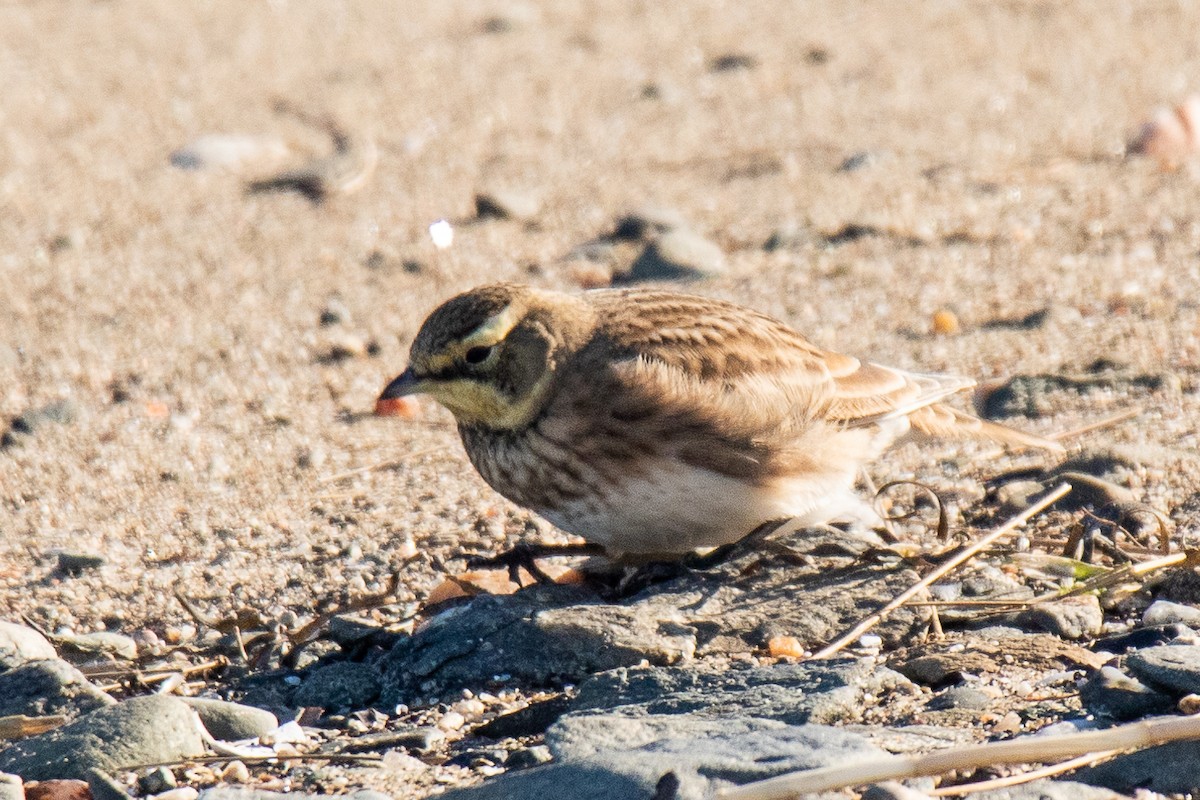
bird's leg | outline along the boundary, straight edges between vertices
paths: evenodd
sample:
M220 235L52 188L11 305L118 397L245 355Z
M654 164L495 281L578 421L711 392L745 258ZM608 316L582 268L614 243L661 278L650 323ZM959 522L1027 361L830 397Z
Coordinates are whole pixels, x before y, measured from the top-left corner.
M507 568L510 581L522 586L520 572L523 567L541 585L555 584L554 580L537 565L536 561L541 558L560 556L582 556L603 554L604 550L598 545L592 543L568 544L528 543L522 542L504 552L493 555L475 555L468 557L466 564L468 569L491 569L503 567Z
M767 537L777 531L790 521L786 519L767 521L761 524L744 536L730 543L722 545L703 555L690 555L684 559L683 564L688 568L698 571L710 569L727 561L744 550L758 545Z

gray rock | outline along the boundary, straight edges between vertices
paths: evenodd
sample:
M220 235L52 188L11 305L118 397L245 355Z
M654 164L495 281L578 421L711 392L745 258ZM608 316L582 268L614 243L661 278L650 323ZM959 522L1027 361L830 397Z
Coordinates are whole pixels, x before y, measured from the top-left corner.
M1076 771L1072 777L1078 781L1120 792L1131 792L1138 789L1145 789L1164 794L1183 794L1200 792L1200 771L1195 766L1200 763L1200 741L1186 741L1166 744L1119 756L1109 761Z
M160 766L152 770L138 779L138 788L144 794L157 794L177 787L178 783L172 770Z
M32 660L57 659L58 655L55 649L43 635L33 629L10 622L0 621L0 672L16 667Z
M1200 693L1200 645L1162 645L1137 651L1129 655L1126 660L1126 668L1137 677L1150 684L1165 688L1179 694Z
M662 580L618 603L605 603L581 586L532 587L510 596L481 596L436 618L415 635L398 643L383 661L383 704L408 703L413 697L449 689L484 685L497 675L516 683L544 684L556 680L579 680L595 673L645 662L661 667L688 660L694 655L724 655L765 647L772 636L786 633L810 647L831 640L867 613L879 597L894 596L917 579L903 564L856 558L879 541L874 535L847 533L830 527L786 530L772 540L780 546L767 553L750 547L718 566ZM905 608L876 628L888 647L902 644L924 627L928 610Z
M946 689L932 699L926 707L931 710L965 709L974 710L984 710L991 704L991 698L984 692L967 686L959 686Z
M533 194L505 189L496 189L477 194L475 198L476 215L480 218L510 219L520 221L530 221L537 217L541 209L540 201Z
M64 715L72 719L100 708L115 704L115 700L89 682L74 666L55 658L30 662L0 674L0 716L21 714L31 716Z
M379 674L374 668L362 663L345 661L319 667L308 674L294 696L296 705L321 707L328 710L364 708L378 698L381 688Z
M724 272L726 267L725 255L719 246L699 235L683 229L678 229L667 232L649 243L633 263L626 278L630 282L676 280L689 280L716 276Z
M132 800L125 786L116 781L113 777L103 770L93 768L88 771L87 778L88 787L94 800Z
M930 800L930 796L924 792L904 785L894 780L882 783L869 785L861 794L861 800Z
M1103 614L1096 595L1081 595L1046 603L1041 603L1018 614L1017 618L1021 624L1069 639L1079 639L1096 636L1101 632L1103 624Z
M14 743L0 753L0 770L19 774L26 780L69 778L85 780L90 769L95 768L111 773L136 764L177 761L202 754L205 749L193 712L181 699L166 696L154 695L130 699L117 705L95 711L64 727Z
M98 631L84 634L64 634L55 636L56 643L66 652L73 652L91 658L98 656L110 656L117 659L132 660L137 659L137 643L132 637L109 631Z
M504 764L508 770L524 769L548 763L554 759L549 748L544 745L537 745L529 747L522 748L512 752Z
M1200 627L1200 610L1194 606L1163 600L1156 600L1144 611L1142 621L1145 626L1157 626L1181 623L1193 627Z
M728 725L718 719L697 719L691 715L649 719L604 715L589 718L598 739L616 745L530 769L505 774L476 787L448 792L443 797L467 800L546 796L570 800L625 800L637 797L672 797L681 800L709 799L717 788L747 783L792 771L883 757L885 753L856 735L821 725L791 726L764 720ZM665 784L674 790L658 794L657 789Z
M630 608L595 604L592 596L575 587L537 587L509 596L482 596L431 621L421 633L398 643L389 655L385 671L385 705L402 701L429 679L436 677L440 686L456 687L479 683L501 673L523 681L544 683L555 677L577 678L596 672L637 663L645 659L658 664L671 663L690 657L695 651L695 632L678 622L678 611L663 620Z
M1124 796L1111 790L1074 781L1064 781L1044 779L1025 784L972 794L973 800L1129 800Z
M206 698L184 698L185 702L197 712L206 729L215 739L223 741L235 741L257 738L266 734L278 727L278 720L274 714L263 709L238 703Z
M1120 721L1137 719L1150 714L1169 712L1174 704L1172 696L1156 691L1112 666L1105 666L1092 675L1081 688L1080 695L1085 707L1093 714Z
M16 775L0 772L0 800L24 800L25 796L22 778Z
M547 741L559 756L572 728L581 716L599 712L638 716L648 714L663 716L684 714L727 721L747 718L776 721L796 725L806 723L844 723L858 720L868 695L877 696L912 684L898 672L849 659L801 664L780 664L758 667L733 667L714 672L676 667L619 669L595 676L581 684L571 710L547 731Z
M301 792L277 792L243 786L219 785L202 790L196 800L329 800L329 795L325 795ZM342 800L392 800L391 796L381 792L366 789L339 796Z

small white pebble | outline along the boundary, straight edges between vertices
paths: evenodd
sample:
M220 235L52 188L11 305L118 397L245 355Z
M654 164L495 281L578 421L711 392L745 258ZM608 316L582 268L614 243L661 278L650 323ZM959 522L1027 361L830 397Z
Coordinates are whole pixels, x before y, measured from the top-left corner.
M193 787L187 786L180 787L163 792L152 796L156 800L196 800L199 795L199 791Z
M458 730L464 726L466 722L465 717L460 713L454 710L446 712L437 723L437 727L447 731L453 731Z
M435 247L439 249L447 249L453 245L454 231L451 223L443 219L432 223L429 227L429 235Z

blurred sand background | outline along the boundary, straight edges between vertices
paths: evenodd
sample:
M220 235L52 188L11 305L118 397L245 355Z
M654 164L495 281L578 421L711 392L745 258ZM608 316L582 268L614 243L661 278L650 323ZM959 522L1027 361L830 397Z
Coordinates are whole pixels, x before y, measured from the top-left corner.
M568 255L639 205L672 207L728 253L726 274L690 289L743 302L788 320L822 344L908 368L1001 378L1020 373L1075 373L1102 358L1129 372L1174 376L1163 391L1058 396L1050 418L1009 421L1046 433L1142 404L1141 418L1095 435L1091 443L1147 443L1164 448L1163 469L1140 475L1139 494L1167 512L1185 508L1197 475L1171 465L1195 449L1200 192L1191 166L1172 172L1121 155L1127 138L1157 105L1178 102L1200 83L1200 7L1190 2L699 2L660 4L623 0L560 3L208 2L0 1L0 421L65 400L69 421L45 423L0 452L0 618L24 615L50 629L164 630L189 619L169 594L177 588L215 612L242 605L307 614L330 598L382 589L409 542L436 554L503 547L538 524L488 490L463 458L448 414L428 404L420 421L370 417L377 391L405 365L407 345L428 310L455 291L498 277L569 289L595 281L597 266ZM273 169L184 171L170 166L169 154L208 133L282 138L302 157L330 146L323 133L275 107L282 100L375 139L379 165L362 191L317 205L296 194L244 194L244 181ZM876 469L883 479L917 473L934 481L999 470L1000 464L956 461L954 446L900 449ZM471 221L476 191L515 189L541 202L533 222ZM102 554L106 565L77 578L56 572L58 552ZM406 572L405 588L418 598L437 577L428 563ZM427 226L444 217L456 226L453 247L435 249ZM940 309L955 313L962 332L934 336L930 318ZM1041 328L988 325L1050 308ZM875 232L845 243L828 239L850 224ZM789 245L769 252L762 243L782 229ZM838 170L856 155L862 168Z

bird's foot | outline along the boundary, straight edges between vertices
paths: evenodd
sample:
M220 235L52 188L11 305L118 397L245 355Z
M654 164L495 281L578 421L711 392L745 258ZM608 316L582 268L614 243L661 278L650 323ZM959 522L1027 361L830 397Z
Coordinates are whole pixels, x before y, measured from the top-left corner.
M591 543L558 545L542 543L519 543L509 550L493 555L476 555L468 557L466 564L468 569L488 569L507 568L510 582L522 586L522 570L532 576L537 583L545 585L555 584L555 580L537 565L537 559L559 556L587 556L603 553L603 549Z

